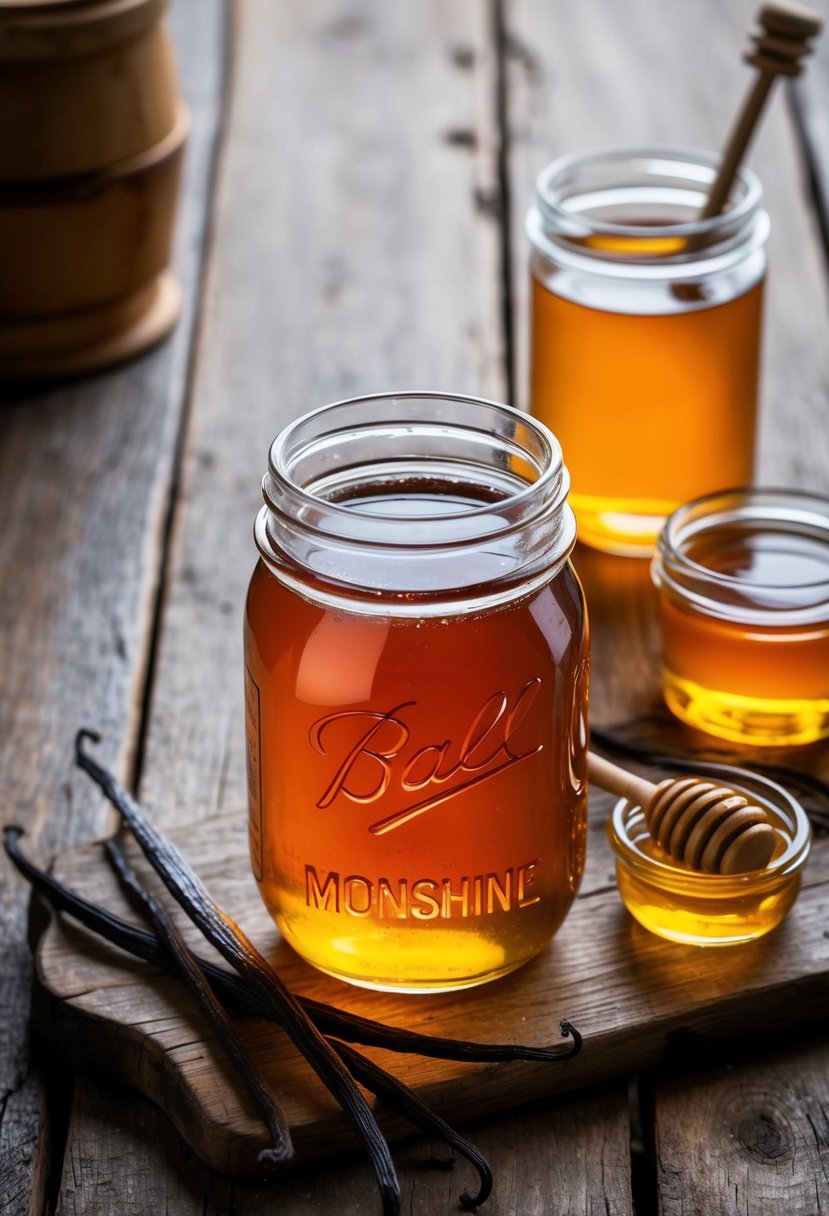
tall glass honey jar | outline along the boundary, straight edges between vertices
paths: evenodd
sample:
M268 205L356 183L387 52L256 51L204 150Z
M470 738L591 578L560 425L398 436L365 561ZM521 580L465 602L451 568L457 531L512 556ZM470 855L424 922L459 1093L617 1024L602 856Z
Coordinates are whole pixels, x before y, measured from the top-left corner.
M740 172L725 213L698 221L717 170L717 157L703 152L645 146L607 150L562 158L541 171L526 226L531 242L532 315L530 369L530 411L554 430L566 454L572 481L570 500L577 517L580 540L606 551L639 555L650 553L666 516L683 502L724 487L750 484L754 460L765 248L769 225L758 179L746 169Z
M575 542L575 521L567 501L568 479L557 440L534 420L506 406L467 397L403 393L347 400L307 414L281 432L271 446L255 534L259 557L249 588L245 621L245 676L251 860L262 897L287 942L315 967L351 983L387 990L440 991L474 985L505 974L539 953L563 920L580 884L585 848L588 634L582 590L568 558Z

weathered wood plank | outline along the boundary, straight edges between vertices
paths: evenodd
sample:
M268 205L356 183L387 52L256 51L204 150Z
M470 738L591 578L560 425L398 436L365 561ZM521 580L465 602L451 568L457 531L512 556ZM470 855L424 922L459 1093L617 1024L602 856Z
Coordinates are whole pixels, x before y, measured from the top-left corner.
M266 1211L311 1216L330 1211L342 1216L363 1216L375 1210L374 1181L369 1165L356 1159L331 1172L312 1166L265 1186L243 1185L204 1169L150 1104L132 1091L91 1081L71 1152L67 1181L57 1209L60 1216L113 1216L112 1194L103 1182L108 1174L125 1172L131 1181L129 1192L120 1197L119 1216L146 1216L152 1212L175 1212L185 1216L252 1216ZM601 1095L584 1095L549 1110L537 1107L464 1129L494 1166L495 1187L485 1210L492 1216L617 1216L630 1216L624 1093L615 1089ZM457 1211L460 1191L476 1182L472 1169L459 1159L453 1171L430 1163L448 1159L445 1144L421 1140L395 1149L396 1170L409 1196L407 1212L415 1216Z
M5 390L0 417L0 497L5 524L0 537L0 665L4 684L0 712L0 766L4 780L3 820L20 822L46 852L100 831L105 821L100 799L71 776L71 734L79 723L96 725L117 742L119 771L127 774L135 751L174 454L182 415L198 289L212 151L219 115L221 48L216 32L217 2L193 4L179 0L176 22L199 19L182 54L183 89L194 116L178 225L176 267L185 290L185 311L172 339L145 358L107 374L57 387ZM0 880L3 931L0 958L0 1212L14 1213L40 1209L44 1162L38 1077L29 1060L26 1033L30 970L25 943L26 893L1 859Z
M626 1095L613 1086L600 1095L584 1095L547 1108L537 1105L512 1114L460 1129L486 1155L493 1169L495 1187L484 1209L491 1216L628 1216L632 1213L629 1179ZM320 1212L336 1211L339 1216L367 1216L374 1183L367 1165L353 1162L334 1172L307 1169L274 1184L268 1191L238 1184L234 1191L235 1216L253 1216L265 1210L290 1211L293 1216L313 1216ZM445 1145L421 1141L395 1150L396 1167L407 1196L407 1212L412 1216L433 1216L457 1211L459 1193L476 1182L470 1167L459 1158L453 1171L433 1166L430 1159L446 1160Z
M364 0L317 0L304 6L248 0L238 6L235 84L228 148L218 197L216 255L209 279L194 391L195 409L188 441L141 792L167 823L243 802L241 617L246 587L256 557L251 535L269 443L282 424L309 408L358 392L440 385L500 397L503 393L498 307L496 226L478 200L489 192L494 175L491 124L492 75L484 4L440 3L377 6Z
M807 71L796 83L792 90L793 114L801 139L804 167L801 173L803 194L810 195L810 207L814 210L824 247L824 259L829 262L829 38L825 29L829 23L829 3L825 0L817 0L812 6L820 13L824 21L824 30L808 63Z
M829 1210L829 1086L825 1043L783 1047L784 1036L777 1040L774 1054L735 1061L659 1086L656 1132L657 1179L661 1216L705 1216L714 1211L723 1216L784 1212L789 1216L816 1216Z
M154 1107L134 1091L85 1078L83 1102L77 1105L73 1117L73 1134L67 1153L64 1182L57 1206L59 1216L135 1216L148 1216L152 1213L174 1212L183 1216L225 1216L232 1211L232 1183L204 1169L167 1121L159 1117ZM121 1179L115 1199L109 1179L114 1175Z

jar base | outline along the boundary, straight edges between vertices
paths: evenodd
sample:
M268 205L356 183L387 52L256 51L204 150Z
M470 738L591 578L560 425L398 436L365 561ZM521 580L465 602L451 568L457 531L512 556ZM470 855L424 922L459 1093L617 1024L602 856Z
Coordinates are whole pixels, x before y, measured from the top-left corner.
M744 944L764 936L776 928L793 905L799 886L797 881L780 896L771 899L747 912L699 912L690 907L654 900L652 891L644 894L634 882L626 881L624 875L617 870L619 889L628 911L639 924L655 935L677 944L705 948L720 948Z
M309 965L339 981L370 990L408 994L446 993L478 986L500 978L521 967L543 949L548 939L523 943L521 949L505 950L504 945L481 933L468 930L442 928L410 940L407 935L382 926L371 929L361 922L362 930L357 936L345 936L335 925L326 932L309 933L307 924L298 924L272 907L268 908L286 943Z
M763 747L807 745L829 737L829 697L816 700L792 698L758 698L710 689L676 675L669 669L663 669L663 693L666 704L674 715L689 725L704 732L729 741Z
M306 959L317 970L337 980L352 986L374 991L404 995L432 995L447 994L481 986L505 976L522 967L529 959L513 963L494 972L469 977L456 981L426 981L417 984L410 982L392 983L386 980L358 977L323 966Z
M182 306L182 291L178 281L171 271L163 271L146 286L124 298L95 307L44 319L22 322L0 321L0 379L46 379L90 373L123 362L144 352L168 336L178 321Z

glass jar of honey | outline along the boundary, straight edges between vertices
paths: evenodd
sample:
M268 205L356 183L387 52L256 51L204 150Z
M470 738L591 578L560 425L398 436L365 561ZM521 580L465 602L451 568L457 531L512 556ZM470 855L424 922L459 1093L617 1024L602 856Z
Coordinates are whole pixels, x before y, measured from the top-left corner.
M561 923L580 884L585 847L588 641L583 595L568 558L575 541L575 522L567 501L568 479L557 440L534 420L506 406L466 397L406 392L350 400L319 409L288 426L273 442L254 534L260 557L249 587L245 621L245 675L251 859L261 896L288 943L314 967L366 987L412 992L449 990L474 985L508 973L540 951Z
M649 834L641 808L623 798L615 805L607 824L608 839L615 857L617 882L621 898L634 918L651 932L672 941L699 946L725 946L755 940L777 927L792 907L800 887L802 872L811 848L811 832L808 817L799 802L782 786L750 771L728 770L726 776L713 764L710 776L716 783L723 782L764 809L776 836L776 849L767 866L749 872L726 875L694 871L665 853Z
M726 213L698 221L716 172L717 157L703 152L648 147L607 150L559 159L540 173L526 226L533 247L530 410L556 433L566 454L572 481L571 498L582 541L613 553L649 555L666 516L681 503L721 488L750 483L754 457L762 296L768 223L758 179L745 169L738 175Z
M665 524L652 565L653 578L660 591L663 659L663 692L669 708L688 724L728 740L757 745L807 744L829 736L829 498L786 490L744 489L708 496L679 508Z

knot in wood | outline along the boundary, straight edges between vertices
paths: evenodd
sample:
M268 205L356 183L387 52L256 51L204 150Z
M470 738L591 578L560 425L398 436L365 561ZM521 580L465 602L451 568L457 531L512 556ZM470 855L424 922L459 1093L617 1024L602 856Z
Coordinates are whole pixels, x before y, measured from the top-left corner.
M788 1121L781 1112L771 1112L764 1107L743 1112L736 1127L736 1137L742 1149L758 1162L777 1162L794 1154L794 1137Z

